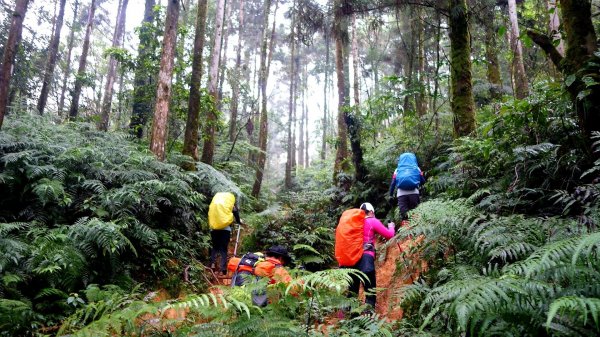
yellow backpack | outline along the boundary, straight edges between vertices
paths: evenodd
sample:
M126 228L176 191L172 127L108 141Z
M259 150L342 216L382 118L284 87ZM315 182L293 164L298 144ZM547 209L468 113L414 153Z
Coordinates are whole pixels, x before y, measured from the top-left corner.
M218 192L213 198L210 205L209 204L208 219L210 228L214 230L220 230L232 224L234 220L233 212L232 211L234 207L235 203L235 197L232 193L228 192Z

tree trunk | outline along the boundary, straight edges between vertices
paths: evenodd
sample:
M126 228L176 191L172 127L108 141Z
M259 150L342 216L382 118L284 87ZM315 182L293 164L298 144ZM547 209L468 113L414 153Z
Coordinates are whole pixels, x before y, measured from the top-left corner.
M466 136L472 133L475 128L475 111L472 87L472 74L470 54L471 51L469 25L466 0L449 0L449 21L451 52L450 58L451 86L452 93L451 98L451 107L454 117L454 132L456 137Z
M46 104L52 80L54 75L54 71L56 63L59 44L65 9L66 0L60 0L59 12L55 24L54 32L48 49L48 57L44 73L41 92L37 104L37 109L40 115L43 115Z
M89 50L90 40L93 27L94 16L96 8L96 0L91 0L86 27L86 31L82 48L82 53L79 60L79 65L74 87L71 104L69 111L69 119L74 120L77 118L79 110L79 101L83 85L83 82L85 75L87 61L87 57Z
M58 107L58 113L62 118L64 106L65 94L68 82L68 79L71 73L71 61L72 51L74 43L74 39L75 27L77 24L78 9L79 1L75 0L73 16L72 24L71 24L69 37L68 42L68 49L66 61L66 67L63 76L61 92Z
M597 78L597 67L588 67L588 62L599 59L594 53L596 49L597 36L592 22L591 1L587 0L560 0L560 5L562 24L564 28L566 47L564 58L554 46L553 41L548 37L529 30L528 34L533 40L548 56L565 77L566 86L577 112L580 128L588 139L589 152L593 152L592 141L588 138L596 131L600 131L600 89L598 85L586 85L584 78L588 80Z
M221 45L222 40L221 38L223 30L223 20L225 5L225 0L219 0L217 3L215 23L215 37L212 51L208 82L208 91L212 101L212 106L206 108L205 115L204 136L203 134L204 141L201 161L213 166L215 143L215 131L217 122L217 117L214 110L219 105L218 88L218 76Z
M230 112L230 122L228 135L231 142L233 142L235 138L237 126L239 103L241 74L240 70L241 64L242 36L244 28L244 0L240 0L239 4L238 33L238 39L234 72L231 85L232 87L232 96Z
M224 24L222 36L222 46L220 54L220 72L218 86L218 103L217 110L222 111L223 90L223 86L226 78L227 62L227 54L229 38L229 31L231 11L232 5L226 2L225 7L225 12L224 17L228 20L224 20Z
M2 66L0 69L0 129L1 129L7 108L9 87L12 73L11 73L20 38L23 26L23 22L28 6L29 0L16 0L15 9L13 13L9 33L6 42L3 57Z
M334 164L334 180L337 184L337 176L341 173L348 172L350 168L348 158L349 160L347 141L348 141L347 126L345 122L345 112L349 107L348 83L347 76L347 70L344 66L348 64L343 60L347 58L348 30L348 19L347 15L344 11L343 5L345 4L343 0L334 0L334 32L336 49L335 55L338 95L338 102L337 125L338 128L336 156ZM343 186L348 188L350 186Z
M299 130L298 149L297 147L298 153L298 163L299 167L303 168L305 167L304 150L305 141L304 137L305 127L304 120L305 122L305 95L306 87L305 85L306 75L304 72L304 66L302 66L302 75L300 80L301 84L299 87L301 97L300 110ZM299 68L298 73L300 74ZM297 76L300 77L300 75Z
M207 0L199 0L195 32L191 79L190 80L190 89L187 120L185 132L184 142L182 154L191 156L196 162L199 158L198 153L198 141L200 102L201 95L200 91L200 87L202 72L202 56L204 45L207 11ZM195 164L186 169L195 170Z
M519 29L516 0L508 0L508 5L510 24L511 24L510 31L511 48L513 55L513 60L512 64L515 84L515 98L522 99L528 96L528 82L525 71L523 60L522 44L519 38L520 34Z
M160 68L158 76L158 84L156 94L156 100L151 140L150 149L156 156L161 161L165 159L165 149L170 96L171 92L171 85L176 45L178 19L180 7L179 0L169 0L168 2L162 46Z
M499 88L502 84L498 57L497 40L497 28L495 24L495 20L494 5L489 5L484 7L484 20L483 24L485 31L485 50L487 69L486 73L488 82L492 85L490 92L493 98L498 98L501 94Z
M303 110L305 130L305 134L304 141L305 139L304 149L305 153L304 158L304 168L309 167L309 137L308 128L309 130L308 123L308 109L307 104L305 104L303 98ZM308 89L308 73L307 64L305 61L304 69L303 74L304 72L304 80L305 80L303 88L303 96L305 96Z
M422 20L422 8L418 6L415 10L416 21L415 24L415 28L417 48L417 77L418 93L416 94L415 101L416 109L418 116L424 116L427 111L427 102L425 96L425 76L426 78L425 65L424 26Z
M557 0L546 0L549 14L549 30L551 38L555 41L560 41L556 47L556 51L557 50L559 54L564 56L564 42L561 35L560 30L560 25L559 10L557 6Z
M353 90L354 106L359 108L360 102L360 97L359 74L359 67L358 46L357 35L356 18L356 14L352 13L352 48L353 70Z
M140 42L138 48L137 66L135 71L133 97L132 115L129 128L131 133L140 139L144 136L144 128L147 122L152 106L152 98L155 88L152 84L155 82L153 75L148 73L148 65L151 61L151 56L154 52L153 41L155 36L152 36L154 16L155 15L153 9L155 5L155 0L146 0L145 5L144 17L139 32L139 38Z
M101 118L98 125L98 129L104 131L108 130L110 114L111 113L113 88L117 73L118 62L112 54L109 58L106 83L104 91L104 96L102 101L101 114ZM112 43L112 48L119 48L122 43L125 28L126 18L126 12L128 4L128 0L120 0L122 1L117 14L117 18Z
M287 158L285 172L285 188L289 190L292 186L293 168L293 158L295 154L293 146L293 119L295 87L296 81L295 83L296 64L295 60L297 56L296 46L297 46L295 41L296 37L295 33L296 31L296 15L295 11L292 15L291 29L289 41L290 41L290 68L289 77L290 81L289 92L288 117L287 134ZM294 2L294 7L296 6L296 2Z
M261 105L260 127L259 134L259 147L261 151L258 155L257 162L256 175L251 195L256 198L259 196L261 189L265 166L267 145L268 125L267 100L266 92L268 75L267 70L267 49L268 41L267 37L271 0L264 0L263 17L263 32L260 57L260 77Z
M325 70L323 90L324 93L323 98L323 107L322 132L321 155L321 159L324 160L326 159L327 147L328 119L328 95L329 73L330 51L330 41L329 30L324 31L325 47Z

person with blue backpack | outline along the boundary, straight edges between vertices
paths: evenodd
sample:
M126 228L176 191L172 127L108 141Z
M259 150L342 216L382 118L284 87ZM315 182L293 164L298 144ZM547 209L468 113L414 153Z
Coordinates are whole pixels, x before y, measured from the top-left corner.
M408 212L417 207L420 202L420 198L419 187L426 182L423 173L419 167L417 162L417 158L415 154L410 152L405 152L399 156L396 170L394 172L390 186L389 193L390 197L393 197L394 190L396 190L397 202L402 220L402 225L406 224L408 220Z

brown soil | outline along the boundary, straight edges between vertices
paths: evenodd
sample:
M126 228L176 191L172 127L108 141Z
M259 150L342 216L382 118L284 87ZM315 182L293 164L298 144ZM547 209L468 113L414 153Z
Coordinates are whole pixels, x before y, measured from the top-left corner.
M419 278L421 272L427 269L427 263L419 258L418 246L422 241L424 237L420 236L415 239L409 238L404 239L394 238L388 243L388 247L384 255L381 252L376 261L376 268L377 288L382 289L377 295L376 312L391 321L401 319L403 312L399 305L402 295L402 286L411 284ZM397 270L397 265L404 266L401 270ZM378 247L384 247L381 243Z

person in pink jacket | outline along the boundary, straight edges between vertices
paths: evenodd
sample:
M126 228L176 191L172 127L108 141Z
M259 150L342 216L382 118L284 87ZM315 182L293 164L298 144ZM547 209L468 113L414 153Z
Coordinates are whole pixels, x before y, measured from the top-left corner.
M362 256L356 265L352 267L366 274L367 278L363 285L366 296L365 302L375 308L376 299L376 295L368 292L376 287L375 258L375 235L376 233L387 239L392 238L395 234L395 224L392 222L388 223L387 227L382 224L375 216L375 211L373 206L369 202L361 204L360 209L365 210L366 216L363 228L363 245L364 251ZM361 281L360 277L354 277L349 288L349 296L357 296Z

